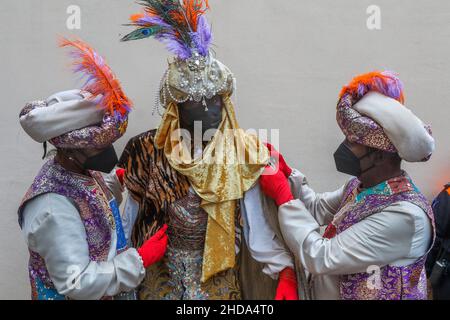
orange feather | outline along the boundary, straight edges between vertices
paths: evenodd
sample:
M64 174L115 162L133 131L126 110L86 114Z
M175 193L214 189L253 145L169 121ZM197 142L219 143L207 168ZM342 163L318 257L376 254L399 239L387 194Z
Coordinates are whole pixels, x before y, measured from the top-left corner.
M134 14L130 16L130 21L134 23L138 21L138 20L143 18L145 15L142 13L137 13L139 14Z
M202 15L209 9L209 5L208 0L185 0L183 5L185 9L186 14L186 18L188 21L194 32L197 31L198 19L201 15Z
M74 58L73 64L75 73L81 72L86 79L86 83L81 89L92 94L91 100L101 95L99 104L112 115L117 116L120 120L124 120L130 111L132 106L132 102L128 98L123 91L120 82L102 57L91 47L79 39L69 40L65 38L61 38L59 45L61 47L71 47L70 55Z
M392 80L391 76L379 71L374 71L354 77L351 82L347 85L343 87L339 95L340 99L345 93L354 93L358 92L358 88L361 86L372 87L377 87L377 79L384 83L388 83ZM401 91L399 96L397 99L400 103L404 104L405 99L403 91Z

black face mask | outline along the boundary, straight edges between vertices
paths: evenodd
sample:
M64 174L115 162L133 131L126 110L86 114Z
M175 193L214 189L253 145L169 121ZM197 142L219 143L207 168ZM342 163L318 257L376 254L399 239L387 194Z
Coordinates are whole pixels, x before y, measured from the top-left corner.
M193 102L181 104L179 108L180 121L183 128L193 131L194 129L195 122L201 122L202 126L202 134L204 134L207 130L212 129L217 129L222 121L222 97L218 95L206 100L207 108L202 102L194 103Z
M83 167L85 170L89 170L98 171L106 173L110 173L118 163L118 158L114 146L111 146L106 149L100 153L94 156L88 158L84 163Z
M375 167L375 164L363 171L361 168L360 161L374 152L375 150L370 151L361 157L359 158L355 155L345 143L342 143L334 154L335 164L336 162L336 167L338 171L352 176L359 177L364 173L370 170Z

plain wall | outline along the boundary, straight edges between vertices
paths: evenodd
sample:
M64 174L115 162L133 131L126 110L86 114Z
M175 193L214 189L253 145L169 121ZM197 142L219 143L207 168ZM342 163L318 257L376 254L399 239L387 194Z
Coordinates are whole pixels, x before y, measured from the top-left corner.
M450 2L446 0L421 1L355 0L283 0L210 0L209 20L213 26L217 56L234 71L238 83L236 112L242 128L279 128L282 151L290 164L302 170L317 191L335 190L349 177L336 172L332 155L343 137L335 121L335 107L339 91L354 75L378 69L390 69L398 72L405 85L406 103L423 121L432 125L437 148L432 160L424 164L405 164L406 168L421 190L431 199L449 179L450 137L449 133L450 63ZM127 23L128 15L140 10L135 1L117 0L2 0L0 4L0 91L2 99L0 137L2 159L0 169L0 299L29 299L30 293L27 270L28 252L17 223L17 206L42 164L43 149L23 132L18 121L19 111L27 101L44 98L57 91L79 87L80 83L68 68L69 61L63 49L56 48L57 35L77 35L94 46L107 60L120 79L126 92L135 103L127 134L115 146L120 153L130 137L157 126L160 120L158 115L151 116L155 94L169 56L162 45L153 40L143 40L131 43L120 43L118 39L132 29L121 25ZM69 31L66 27L66 8L72 4L81 6L82 30ZM366 27L367 7L373 4L381 7L382 29L371 31Z

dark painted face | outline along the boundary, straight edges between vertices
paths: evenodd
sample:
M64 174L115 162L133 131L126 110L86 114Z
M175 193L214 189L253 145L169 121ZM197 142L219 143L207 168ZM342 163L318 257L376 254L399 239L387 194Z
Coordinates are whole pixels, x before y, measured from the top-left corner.
M216 95L210 99L206 99L207 111L202 101L198 102L194 101L188 101L179 105L180 124L182 128L189 130L193 132L194 128L194 124L196 121L202 123L202 134L204 134L207 130L212 129L217 129L222 121L222 113L223 101L221 95Z

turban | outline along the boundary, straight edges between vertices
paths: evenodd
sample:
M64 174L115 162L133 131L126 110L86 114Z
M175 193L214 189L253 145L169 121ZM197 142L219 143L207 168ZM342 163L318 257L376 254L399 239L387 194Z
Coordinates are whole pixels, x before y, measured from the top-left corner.
M234 76L228 67L218 60L210 53L206 56L202 56L194 51L193 56L186 60L175 57L173 61L169 62L169 66L161 81L160 96L160 106L166 108L171 102L180 103L192 100L199 102L205 99L210 99L216 95L231 96L234 90Z
M88 94L78 90L70 90L55 94L43 101L36 101L28 103L21 111L19 117L20 123L22 127L29 136L36 141L42 143L48 141L55 146L61 148L71 148L75 149L90 148L94 148L101 149L107 147L121 137L125 132L127 125L127 118L121 119L110 115L108 111L98 105L96 101L88 98Z
M404 105L404 99L403 86L400 80L394 73L387 71L380 72L376 71L355 77L349 84L342 89L337 107L337 122L346 137L349 141L392 153L398 153L401 158L409 162L420 162L427 161L434 151L435 145L430 126L425 125L413 112Z

